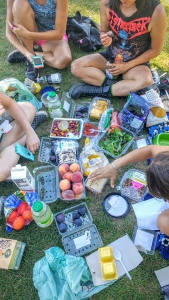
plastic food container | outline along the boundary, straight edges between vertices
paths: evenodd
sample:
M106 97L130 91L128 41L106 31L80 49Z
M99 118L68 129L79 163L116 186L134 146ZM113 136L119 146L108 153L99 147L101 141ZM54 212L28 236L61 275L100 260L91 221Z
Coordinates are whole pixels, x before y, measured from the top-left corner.
M105 98L98 97L94 97L91 103L90 103L88 115L88 119L91 119L100 120L101 117L104 112L109 108L110 108L111 104L110 106L110 100L109 100Z
M110 193L104 198L103 203L103 208L106 213L110 216L116 218L120 218L125 217L128 213L130 209L130 205L128 201L128 200L121 196L121 194L117 193Z
M146 175L145 173L135 169L130 169L129 171L125 172L121 180L120 185L120 190L122 195L127 197L128 198L137 202L140 202L144 200L144 198L148 192L148 190L146 180Z
M149 230L141 229L140 229L136 226L133 233L132 239L134 244L138 250L147 254L153 255L155 251L156 244L158 235L158 232Z
M50 133L50 137L53 138L60 139L58 138L73 139L79 139L82 137L83 129L83 120L78 119L64 118L56 118L55 120L54 118L52 125ZM68 122L68 129L64 130L60 130L58 126L62 122L64 121Z
M121 126L117 126L112 134L112 138L110 138L109 137L107 134L108 134L108 131L103 133L97 137L96 143L98 147L98 149L102 151L106 154L114 158L117 158L125 154L130 147L134 141L134 133L127 129ZM107 147L102 144L105 143L106 140L110 142L106 144L108 145L115 140L113 137L113 134L116 135L115 131L117 130L119 130L122 132L123 136L123 138L120 137L121 140L123 144L121 144L121 149L116 154L111 153L107 150L103 148ZM116 148L114 149L118 149L119 145L119 137L115 146ZM126 141L124 144L124 140ZM112 148L114 147L113 145ZM130 137L130 141L129 139ZM112 141L110 140L112 139ZM126 140L128 139L128 141ZM127 136L127 139L126 138Z
M134 138L133 149L138 149L152 144L152 138L148 135L142 135Z
M118 275L117 271L116 264L113 254L113 248L110 246L106 246L108 247L103 247L98 249L100 263L102 278L103 281L118 279Z
M86 121L84 124L83 132L83 136L86 137L92 138L93 137L97 135L98 135L99 132L98 127L98 123L94 122L90 122Z
M35 182L35 190L39 195L40 199L46 203L51 203L57 200L57 194L58 184L56 174L57 174L56 170L57 170L55 166L49 165L45 165L47 166L43 166L36 168L33 170Z
M77 104L75 103L73 111L73 113L72 117L75 118L79 119L83 119L84 121L88 119L88 114L90 102L82 102Z
M89 178L87 178L85 182L85 185L86 189L94 193L95 194L101 194L101 192L102 192L105 185L107 181L107 179L105 178L98 179L92 182L91 182Z
M159 145L162 146L169 146L169 133L162 133L158 135L153 138L152 143L153 144Z
M70 255L78 256L82 256L89 252L90 252L102 246L103 244L102 240L96 227L93 223L93 220L91 215L85 202L84 202L79 205L77 205L54 214L54 218L59 234L62 235L62 242L66 253ZM57 221L58 215L62 215L62 219L65 225L60 225L61 223ZM79 217L76 219L80 220L81 225L77 226L75 223L76 217ZM65 232L61 232L60 228L65 229L62 231L66 230ZM75 215L78 213L80 215Z
M51 138L47 137L42 137L41 140L39 152L38 157L38 161L45 163L55 164L57 163L56 159L57 159L55 154L55 150L56 140L51 140Z
M58 169L57 176L59 179L59 181L58 186L59 184L58 193L58 197L64 201L69 201L75 200L77 201L82 199L86 197L84 180L83 178L83 174L81 166L78 161L77 163L73 163L75 172L69 170L69 167L73 164L69 163L65 164L66 163L60 164L58 165ZM71 179L71 175L74 174L74 183L72 183ZM61 188L61 184L62 186L62 191ZM63 175L61 174L62 172L63 174ZM79 167L80 169L77 168ZM62 184L61 182L62 180ZM83 188L83 192L82 190Z
M61 140L56 140L55 147L55 153L58 164L65 163L70 163L77 162L78 160L78 149L79 145L77 141L76 140L60 139Z
M129 95L127 103L124 106L122 110L119 115L121 125L126 128L135 133L135 134L139 134L143 128L148 114L149 112L149 107L148 105L142 97L131 92Z

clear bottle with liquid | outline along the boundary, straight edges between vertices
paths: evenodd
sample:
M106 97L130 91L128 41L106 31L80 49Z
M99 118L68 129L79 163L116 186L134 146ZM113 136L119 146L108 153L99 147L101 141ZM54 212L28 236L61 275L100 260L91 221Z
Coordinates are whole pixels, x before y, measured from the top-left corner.
M108 69L112 68L111 64L115 62L114 57L110 57L109 60L108 62L107 60L106 67L106 77L110 79L112 79L116 77L112 75L108 70Z
M32 214L32 216L34 220L39 227L45 228L51 225L53 221L53 214L49 206L45 203L41 201L35 201L31 208Z
M60 73L54 73L56 74L52 74L40 77L40 79L38 76L37 81L39 83L44 83L53 84L60 83L62 81L62 77Z
M61 106L61 102L57 94L55 93L57 92L52 91L48 93L48 98L47 96L48 103L48 107L49 113L51 117L51 118L55 119L53 118L62 118L63 114L63 112Z

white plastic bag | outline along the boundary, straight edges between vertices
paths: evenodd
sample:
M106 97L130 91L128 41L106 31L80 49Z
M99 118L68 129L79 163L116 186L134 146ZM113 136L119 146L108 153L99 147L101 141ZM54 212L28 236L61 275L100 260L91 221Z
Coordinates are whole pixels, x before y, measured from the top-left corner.
M149 113L147 117L146 126L148 127L162 123L168 121L168 118L166 112L164 108L164 104L163 104L162 100L159 95L154 89L150 89L143 95L142 96L146 101L148 104L150 108Z
M157 219L158 217L164 210L169 209L169 203L166 202L162 199L152 198L152 199L140 202L132 205L133 209L137 219L137 225L139 229L158 230L160 229L157 226Z

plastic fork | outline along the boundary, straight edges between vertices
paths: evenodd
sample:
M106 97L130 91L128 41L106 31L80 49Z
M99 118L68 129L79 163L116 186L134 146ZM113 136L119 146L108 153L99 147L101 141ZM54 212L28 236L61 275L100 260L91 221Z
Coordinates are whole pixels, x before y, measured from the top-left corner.
M102 132L100 133L105 132L106 132L106 130L102 130L104 131L97 129L92 128L88 130L90 131L88 132L92 133L97 132Z

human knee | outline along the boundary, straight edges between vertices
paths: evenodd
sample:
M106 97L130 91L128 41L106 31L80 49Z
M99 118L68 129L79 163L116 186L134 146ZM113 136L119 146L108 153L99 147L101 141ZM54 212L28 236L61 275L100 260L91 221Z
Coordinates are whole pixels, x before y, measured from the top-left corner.
M80 62L79 59L77 59L71 63L71 73L76 77L80 77L81 71L80 73L81 67L82 67Z
M167 210L165 211L159 215L158 219L157 220L157 225L161 232L169 236L169 210Z
M59 57L59 60L54 58L52 63L51 63L53 68L59 69L61 70L66 68L70 65L72 60L71 56L67 55L69 56L65 56L62 58L60 59Z
M21 102L19 103L18 103L23 110L29 122L30 122L31 124L34 119L36 114L36 110L33 104L29 102Z

